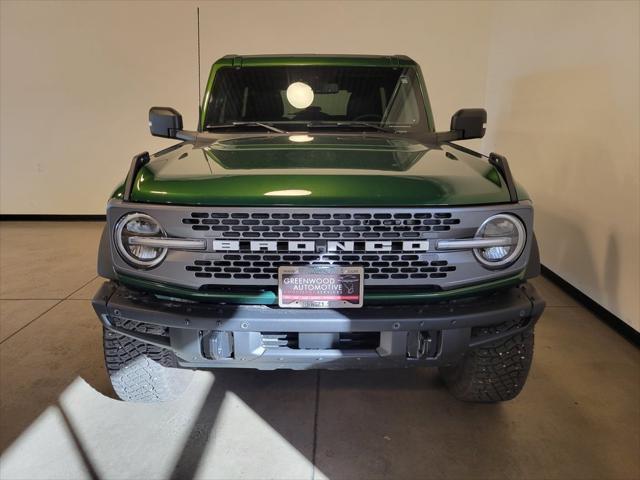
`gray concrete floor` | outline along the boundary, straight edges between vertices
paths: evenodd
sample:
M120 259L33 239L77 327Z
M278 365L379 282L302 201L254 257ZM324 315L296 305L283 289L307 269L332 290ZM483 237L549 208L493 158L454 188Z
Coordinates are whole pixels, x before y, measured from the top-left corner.
M0 223L0 479L102 478L106 479L215 478L367 479L382 478L640 478L640 351L547 281L535 281L549 305L537 328L534 365L523 393L514 401L498 405L463 404L450 398L433 370L309 372L200 371L181 400L159 405L128 404L114 399L103 365L100 328L88 301L100 283L95 274L95 256L102 223L12 223Z

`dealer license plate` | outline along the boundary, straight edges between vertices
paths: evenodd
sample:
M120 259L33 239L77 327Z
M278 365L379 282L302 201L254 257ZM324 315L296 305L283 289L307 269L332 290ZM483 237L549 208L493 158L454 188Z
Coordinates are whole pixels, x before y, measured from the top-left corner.
M363 283L364 273L362 267L304 266L281 266L278 271L279 281L279 306L285 308L353 308L362 307L363 301Z

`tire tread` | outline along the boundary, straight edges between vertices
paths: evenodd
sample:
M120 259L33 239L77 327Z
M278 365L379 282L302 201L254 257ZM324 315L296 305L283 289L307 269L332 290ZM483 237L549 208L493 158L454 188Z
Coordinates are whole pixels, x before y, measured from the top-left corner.
M185 389L192 372L177 368L177 360L173 351L153 345L148 344L105 328L103 332L105 363L114 391L122 400L136 402L160 402L174 399ZM146 333L166 335L166 331L159 326L155 332L153 326L130 321L121 323L119 327Z
M521 391L527 379L533 357L534 337L533 327L522 332L496 342L470 350L459 364L449 367L441 367L440 372L448 388L455 397L463 401L491 403L510 400L516 397ZM509 328L513 328L513 321L502 325L488 329L482 331L503 331Z

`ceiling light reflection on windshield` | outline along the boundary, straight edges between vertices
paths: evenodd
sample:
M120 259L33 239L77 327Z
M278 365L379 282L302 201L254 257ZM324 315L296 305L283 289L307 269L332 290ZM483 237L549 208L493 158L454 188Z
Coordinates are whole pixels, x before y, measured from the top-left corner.
M299 109L304 109L311 105L314 99L314 93L311 87L307 84L303 82L294 82L287 88L286 95L287 99L292 106Z
M296 143L302 143L309 142L314 140L314 137L307 135L292 135L290 136L289 137L289 141Z
M313 193L311 191L305 190L295 190L291 189L293 190L282 190L266 192L264 195L267 196L305 196L310 195Z

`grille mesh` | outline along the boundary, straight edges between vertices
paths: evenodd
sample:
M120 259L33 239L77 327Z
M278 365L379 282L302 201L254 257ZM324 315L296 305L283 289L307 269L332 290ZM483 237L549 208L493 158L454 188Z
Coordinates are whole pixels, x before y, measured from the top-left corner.
M221 255L219 260L197 260L184 268L198 278L260 280L271 279L277 279L278 266L332 265L339 266L363 266L365 275L365 279L386 280L446 278L448 272L456 271L456 267L443 260L431 261L425 260L423 255L391 251L383 254L371 253L350 253L338 252L330 254L320 255L267 253L253 254L246 254L242 253Z
M388 213L298 213L192 212L189 217L182 218L182 224L191 225L191 230L215 232L220 238L244 238L248 239L263 238L330 238L355 239L400 238L407 239L423 237L427 232L441 232L448 231L455 225L460 224L460 219L447 212L428 213L424 212Z

